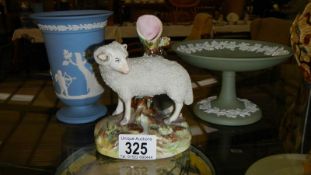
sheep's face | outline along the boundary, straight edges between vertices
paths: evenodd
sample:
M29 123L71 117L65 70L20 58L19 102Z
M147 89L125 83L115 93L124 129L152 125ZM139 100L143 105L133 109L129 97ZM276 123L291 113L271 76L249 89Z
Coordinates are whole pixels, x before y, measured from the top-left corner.
M129 68L127 62L127 60L126 60L128 56L127 52L125 52L118 50L114 50L114 53L112 54L110 54L110 67L115 70L122 73L127 74L129 72Z
M96 61L98 64L107 66L116 71L126 74L129 72L129 68L127 62L128 53L126 49L126 44L121 45L121 44L112 42L114 43L101 47L97 49L94 53L94 57Z

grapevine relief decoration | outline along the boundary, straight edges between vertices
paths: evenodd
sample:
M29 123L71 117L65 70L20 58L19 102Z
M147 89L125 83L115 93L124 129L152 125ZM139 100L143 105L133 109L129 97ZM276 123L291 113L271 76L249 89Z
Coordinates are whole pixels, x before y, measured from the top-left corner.
M108 22L104 21L106 22L99 22L95 23L85 24L63 25L56 25L38 24L38 26L39 28L44 31L52 31L59 32L70 31L87 30L98 29L102 28L107 25L105 24Z
M198 104L200 109L207 113L211 114L215 114L218 116L224 116L230 118L237 118L238 116L242 117L246 117L251 115L251 113L253 113L259 110L259 109L256 104L251 103L249 100L245 99L239 99L239 98L237 99L243 103L244 103L245 107L244 109L236 108L238 109L220 109L217 107L212 107L211 102L217 98L216 96L212 96L199 102Z
M94 74L88 67L88 62L83 58L83 54L82 54L78 52L73 53L68 51L69 50L65 50L64 49L63 54L64 59L62 65L64 66L68 66L70 65L74 66L80 70L86 83L86 87L85 94L80 95L76 96L70 95L69 91L68 90L74 80L77 80L78 78L68 74L67 72L62 72L61 70L57 70L57 71L54 76L54 81L58 86L60 90L60 92L56 94L60 97L70 99L79 99L83 98L96 96L104 91L103 90L103 89L99 84ZM74 53L74 58L73 56Z
M237 50L244 51L252 52L261 53L268 56L279 56L289 54L289 51L279 46L268 46L263 44L257 43L252 44L244 42L228 41L207 41L205 42L193 44L188 44L180 45L177 49L178 51L190 54L193 53L204 50L208 51L221 50L225 49L233 51Z

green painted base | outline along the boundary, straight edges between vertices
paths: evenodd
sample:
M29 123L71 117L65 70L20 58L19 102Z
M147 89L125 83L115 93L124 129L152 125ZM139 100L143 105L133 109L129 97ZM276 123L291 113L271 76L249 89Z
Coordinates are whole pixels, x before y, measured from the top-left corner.
M219 125L234 126L239 126L252 124L260 120L262 116L262 113L260 109L254 104L247 100L246 99L247 103L250 103L256 107L256 110L249 110L246 112L242 112L246 109L223 109L219 107L214 103L213 102L215 99L210 100L206 99L203 100L194 105L194 112L196 116L205 121L211 123ZM209 103L210 101L210 106L207 107L207 103Z

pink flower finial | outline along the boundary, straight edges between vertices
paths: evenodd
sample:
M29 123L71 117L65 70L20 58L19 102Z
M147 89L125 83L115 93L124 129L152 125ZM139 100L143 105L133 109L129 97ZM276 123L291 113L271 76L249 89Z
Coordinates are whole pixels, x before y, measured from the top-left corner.
M161 37L160 36L162 32L162 24L161 20L157 17L153 15L143 15L139 17L136 24L137 31L140 36L144 39L150 41L151 41L159 37Z

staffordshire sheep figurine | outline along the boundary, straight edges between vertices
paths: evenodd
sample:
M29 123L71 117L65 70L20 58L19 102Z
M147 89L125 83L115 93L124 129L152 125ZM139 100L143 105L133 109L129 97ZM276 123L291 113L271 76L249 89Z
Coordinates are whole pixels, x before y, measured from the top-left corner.
M128 58L127 45L113 41L112 43L100 47L95 50L94 55L95 60L99 65L101 75L106 84L111 87L113 91L117 93L119 97L117 107L113 115L121 114L124 111L124 116L120 123L122 125L128 124L131 120L131 102L133 97L140 96L153 96L163 94L167 94L174 102L175 108L171 116L164 121L167 125L173 122L177 119L184 104L189 105L193 103L193 97L192 86L189 74L181 65L174 61L167 60L161 56L145 56L133 58Z

